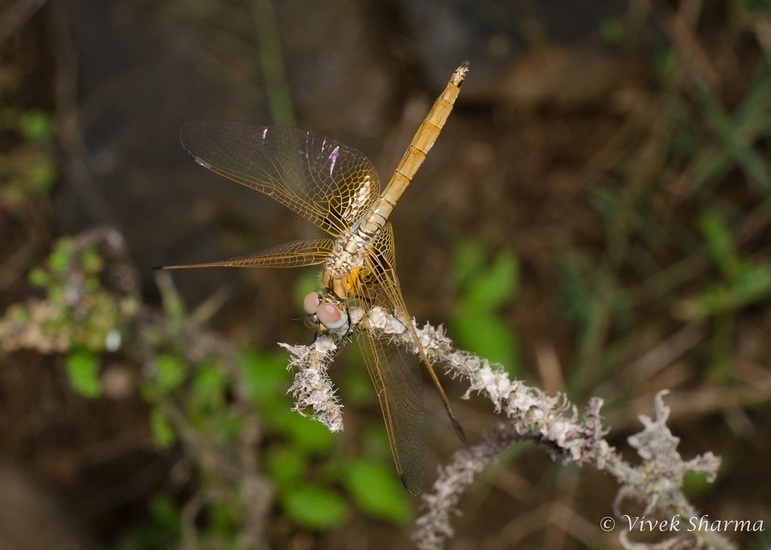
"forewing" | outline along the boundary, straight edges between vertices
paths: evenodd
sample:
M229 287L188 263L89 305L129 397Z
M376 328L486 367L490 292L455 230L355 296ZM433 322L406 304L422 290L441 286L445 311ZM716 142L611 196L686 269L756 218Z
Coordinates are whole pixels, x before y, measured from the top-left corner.
M367 329L359 328L355 333L380 405L397 471L406 489L413 495L421 494L424 472L424 451L425 443L423 393L420 373L416 359L382 339L375 338Z
M175 269L209 267L237 267L270 268L292 268L322 264L332 250L333 244L332 239L315 239L292 241L271 247L250 255L210 262L190 264L163 266L157 269Z
M379 195L379 182L372 163L359 151L317 133L291 128L258 126L230 121L194 121L186 124L181 131L181 141L188 154L201 165L240 184L264 193L310 221L328 233L335 236L352 225L367 209Z

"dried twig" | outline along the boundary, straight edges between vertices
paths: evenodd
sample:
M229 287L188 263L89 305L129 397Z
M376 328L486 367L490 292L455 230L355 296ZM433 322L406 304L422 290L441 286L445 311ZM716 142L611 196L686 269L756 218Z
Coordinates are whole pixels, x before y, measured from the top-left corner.
M441 548L445 540L454 533L449 520L456 510L459 499L478 473L504 448L524 438L544 444L553 457L607 471L619 480L620 487L613 510L620 519L623 515L619 504L629 496L645 504L647 515L654 512L685 517L698 517L698 513L682 493L683 476L689 471L705 473L710 481L714 480L721 460L710 452L688 461L682 459L676 449L679 441L665 425L670 409L664 404L662 391L655 399L656 419L640 416L645 430L628 439L643 461L638 467L626 462L604 438L608 430L603 428L600 415L602 399L592 398L582 416L563 394L548 395L543 391L509 379L507 374L484 358L454 348L442 329L427 324L416 331L424 348L432 362L443 366L449 376L465 378L469 387L464 398L475 392L485 395L492 403L496 412L506 416L509 421L496 427L482 444L456 452L451 464L441 468L433 489L422 497L428 511L417 520L417 530L413 538L421 549ZM340 343L345 341L341 334L332 334L319 338L309 346L285 346L292 355L290 366L297 370L291 391L297 401L296 410L307 411L335 431L342 429L341 407L326 371ZM379 337L388 337L396 344L415 351L410 333L401 321L382 308L372 308L362 323ZM708 545L715 548L732 548L731 543L717 532L672 532L665 544ZM639 543L629 542L628 531L619 528L619 540L627 547L639 547Z

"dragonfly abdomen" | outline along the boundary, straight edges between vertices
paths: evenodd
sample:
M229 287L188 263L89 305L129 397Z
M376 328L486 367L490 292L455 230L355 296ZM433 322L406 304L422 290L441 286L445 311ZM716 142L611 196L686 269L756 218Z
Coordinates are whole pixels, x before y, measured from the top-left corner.
M460 88L468 71L468 61L457 68L441 95L437 98L430 111L415 134L384 191L381 197L387 198L392 205L396 203L425 159L435 142L449 115L460 92Z

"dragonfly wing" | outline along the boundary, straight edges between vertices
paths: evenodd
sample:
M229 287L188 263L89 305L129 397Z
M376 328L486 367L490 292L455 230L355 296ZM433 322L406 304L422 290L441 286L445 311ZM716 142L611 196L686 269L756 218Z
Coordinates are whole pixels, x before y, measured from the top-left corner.
M412 494L417 496L421 493L424 473L424 449L425 445L423 391L418 363L406 353L382 339L377 339L367 330L362 328L356 331L357 339L370 377L374 386L384 419L390 445L397 471L406 489Z
M209 267L243 267L266 268L292 268L322 264L332 250L333 244L332 239L315 239L292 241L271 247L250 255L231 258L224 260L210 262L190 264L162 266L155 269L175 269Z
M414 344L438 392L455 431L461 441L466 442L465 434L460 424L454 415L445 391L420 341L411 318L407 310L395 270L395 246L392 226L388 222L373 243L373 249L367 260L368 270L376 280L375 289L369 291L371 303L381 305L388 311L393 311L399 319L403 322L410 333Z
M267 127L227 121L194 121L186 124L181 131L181 141L188 154L201 165L240 184L264 193L310 221L328 233L335 236L351 226L367 209L379 195L379 182L372 163L359 151L317 133L293 128Z

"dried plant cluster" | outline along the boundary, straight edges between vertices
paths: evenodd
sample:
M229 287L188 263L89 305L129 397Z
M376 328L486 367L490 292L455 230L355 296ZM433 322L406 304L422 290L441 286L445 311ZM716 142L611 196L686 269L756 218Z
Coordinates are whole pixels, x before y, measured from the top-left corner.
M642 460L639 465L629 464L604 438L610 430L602 426L601 415L602 399L591 398L582 416L564 394L548 395L539 389L509 378L505 372L485 359L464 351L456 350L442 329L427 325L416 329L430 360L443 367L449 376L465 380L469 384L464 399L476 392L490 400L496 412L508 419L493 428L480 444L458 451L448 465L441 467L431 490L422 496L427 511L417 521L413 538L420 549L438 549L454 534L450 519L457 513L459 500L478 474L503 449L519 441L529 440L545 445L551 457L608 472L619 481L619 489L613 507L618 518L623 516L622 504L625 499L633 499L644 504L646 515L695 517L699 514L682 493L684 476L688 472L704 473L712 483L720 466L720 458L709 452L685 461L677 451L679 440L666 425L670 410L664 402L665 389L656 396L655 418L639 417L645 429L627 439ZM295 410L312 416L334 431L343 429L341 406L327 371L339 347L346 343L345 334L332 332L305 346L282 345L291 353L290 368L295 369L295 380L290 391L296 402ZM381 337L389 337L394 344L416 351L410 333L400 320L381 308L373 308L366 313L365 325ZM674 532L666 542L658 542L656 547L667 548L708 546L718 548L732 548L731 543L717 532ZM620 529L619 540L627 548L645 548L629 540L627 531Z

